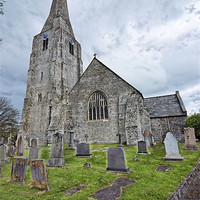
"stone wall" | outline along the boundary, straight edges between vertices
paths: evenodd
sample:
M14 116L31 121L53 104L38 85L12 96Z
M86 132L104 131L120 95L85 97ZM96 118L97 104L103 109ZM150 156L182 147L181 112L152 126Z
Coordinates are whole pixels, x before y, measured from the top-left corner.
M190 185L194 179L200 171L200 160L195 167L193 169L182 182L177 188L168 200L178 200L185 199L185 196L189 187L190 187Z
M184 128L186 117L187 116L181 116L179 117L171 117L155 118L151 118L151 125L152 133L155 139L155 141L159 142L162 141L162 136L168 132L171 132L175 136L178 141L184 141Z
M86 142L85 134L89 135L88 136L88 142L95 143L95 142L102 143L118 143L119 138L116 134L121 133L123 142L127 142L127 144L136 144L138 139L139 140L143 138L142 133L143 119L143 98L139 91L138 91L127 83L117 75L109 69L96 59L94 59L83 75L70 93L69 96L69 104L71 108L72 118L71 122L74 126L75 132L75 138L77 138L82 142ZM96 91L100 91L104 93L107 99L108 103L108 119L95 121L88 121L88 103L89 97Z

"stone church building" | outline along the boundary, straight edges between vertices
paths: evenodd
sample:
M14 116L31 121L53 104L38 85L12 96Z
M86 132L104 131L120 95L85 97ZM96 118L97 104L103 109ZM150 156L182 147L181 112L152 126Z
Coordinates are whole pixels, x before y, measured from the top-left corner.
M24 100L24 105L23 109L19 135L23 135L30 145L32 139L37 139L39 145L47 145L51 144L51 138L54 133L59 132L63 133L65 143L69 143L69 131L73 128L75 132L75 136L81 143L87 141L91 143L118 143L119 140L117 134L121 133L123 142L129 145L135 145L140 140L144 139L143 135L145 130L150 131L154 137L155 141L162 141L162 135L167 133L170 130L180 141L183 136L183 129L187 113L178 91L174 94L160 97L144 98L142 93L124 80L95 57L83 73L81 54L81 46L75 37L69 18L67 0L53 0L50 13L40 33L33 38L32 51L30 58L30 64L28 72L26 96Z

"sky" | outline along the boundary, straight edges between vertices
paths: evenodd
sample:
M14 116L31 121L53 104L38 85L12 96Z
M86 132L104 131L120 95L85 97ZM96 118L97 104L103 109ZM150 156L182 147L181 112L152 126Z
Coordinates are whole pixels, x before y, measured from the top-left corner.
M68 0L68 5L71 22L76 38L82 46L82 57L84 69L85 70L93 58L94 53L97 53L97 58L112 70L141 92L145 98L149 97L173 94L177 91L179 91L189 115L200 112L200 0L111 0ZM26 88L27 77L33 37L40 33L49 13L52 0L7 0L4 7L4 15L0 17L0 38L4 38L0 43L0 96L5 96L12 100L15 107L22 111Z

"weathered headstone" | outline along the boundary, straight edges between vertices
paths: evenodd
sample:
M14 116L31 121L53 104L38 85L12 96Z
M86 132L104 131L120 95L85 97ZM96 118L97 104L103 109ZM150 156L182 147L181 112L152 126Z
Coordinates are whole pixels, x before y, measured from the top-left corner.
M47 172L45 160L34 160L30 161L31 172L32 178L32 182L34 187L39 189L42 190L49 190L49 186Z
M136 154L148 154L146 146L146 142L144 141L138 141L138 153Z
M32 139L31 142L31 147L33 148L37 148L37 139Z
M183 160L184 158L179 154L178 143L176 139L172 134L173 133L168 132L164 141L166 153L166 157L165 155L164 160Z
M3 145L4 143L4 138L2 137L1 136L0 145Z
M13 160L12 167L11 178L11 182L22 184L26 183L25 182L26 174L27 159L26 158L18 157L14 157Z
M3 144L5 145L1 145L0 148L0 164L2 164L2 165L6 163L7 161L8 163L7 153L6 155L7 151L7 145Z
M0 180L2 177L2 167L0 163Z
M70 134L70 138L69 149L75 149L74 138L74 132L73 127L71 127Z
M53 135L52 138L51 154L51 158L48 161L48 166L51 167L62 167L64 166L63 151L63 134L59 133L57 133Z
M39 160L40 154L40 148L30 148L29 155L29 162L33 160Z
M77 152L76 156L79 157L91 157L92 154L90 154L90 144L88 143L81 143L77 145Z
M110 147L108 150L108 165L107 170L114 171L125 172L129 172L129 168L126 167L126 165L124 149L120 147Z
M8 137L8 141L7 145L9 146L13 146L12 133L10 133L10 137Z
M25 156L25 146L23 136L20 135L17 140L17 156Z
M152 147L153 145L153 137L151 133L149 132L151 131L145 130L144 135L144 141L146 142L146 146L148 147Z
M184 150L198 150L198 148L196 142L195 133L194 128L184 128L185 142Z
M16 152L16 148L13 146L9 146L8 149L8 157L14 157Z

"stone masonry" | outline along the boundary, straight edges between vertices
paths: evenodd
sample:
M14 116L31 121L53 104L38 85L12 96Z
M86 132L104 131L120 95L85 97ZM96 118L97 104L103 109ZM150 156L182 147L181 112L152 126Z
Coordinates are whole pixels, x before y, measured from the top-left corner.
M67 3L67 0L53 0L49 15L40 33L34 37L30 59L30 64L28 72L26 95L23 109L19 135L23 135L27 142L26 146L30 146L32 139L37 139L39 145L52 145L52 136L57 132L64 134L64 143L69 143L69 131L73 125L75 133L74 137L81 142L98 143L118 143L118 138L117 134L121 134L123 143L130 145L136 145L138 140L143 140L143 134L145 130L150 131L157 141L161 141L163 134L167 132L169 128L178 138L182 138L182 130L186 114L181 98L178 92L174 95L169 95L169 97L160 97L144 99L142 93L132 86L111 70L95 57L83 74L81 54L81 46L76 39L70 22Z

